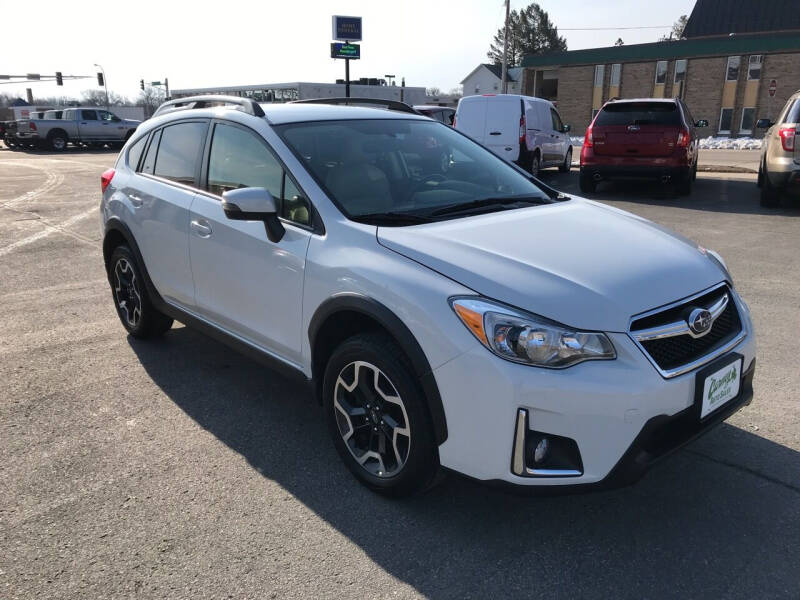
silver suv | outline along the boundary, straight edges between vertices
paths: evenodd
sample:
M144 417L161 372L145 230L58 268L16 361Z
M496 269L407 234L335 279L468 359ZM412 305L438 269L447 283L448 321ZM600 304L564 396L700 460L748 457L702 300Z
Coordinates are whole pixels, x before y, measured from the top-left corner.
M775 122L765 118L757 120L757 128L768 128L764 141L758 175L758 185L761 189L761 205L769 207L779 206L782 192L788 192L794 195L800 194L800 153L797 144L797 131L800 124L800 89L789 98Z
M357 478L375 491L402 496L435 483L440 466L481 480L519 486L612 486L635 481L650 463L728 417L751 399L756 349L750 317L720 256L638 217L590 201L561 194L457 131L395 102L393 110L302 103L263 106L246 99L215 96L172 100L135 131L116 163L102 178L103 254L116 310L130 336L145 338L166 334L175 318L307 382L321 401L336 449Z

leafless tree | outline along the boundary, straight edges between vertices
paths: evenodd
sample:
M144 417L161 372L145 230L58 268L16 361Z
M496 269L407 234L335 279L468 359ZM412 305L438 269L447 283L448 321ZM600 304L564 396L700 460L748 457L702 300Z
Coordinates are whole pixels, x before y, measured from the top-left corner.
M92 89L82 91L81 94L82 104L90 106L106 106L106 95L104 90L98 90ZM108 102L110 106L118 106L130 104L130 101L125 97L112 91L109 91L108 96Z
M140 92L138 99L137 97L136 105L139 106L144 107L146 116L149 117L153 114L158 106L165 101L165 92L162 87L146 86L144 90Z

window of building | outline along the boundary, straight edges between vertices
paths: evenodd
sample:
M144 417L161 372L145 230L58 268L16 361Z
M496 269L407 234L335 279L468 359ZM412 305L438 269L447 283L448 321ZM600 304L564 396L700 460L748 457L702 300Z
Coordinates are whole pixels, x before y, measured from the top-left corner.
M744 134L751 134L753 130L753 126L755 121L755 113L756 109L753 107L748 107L743 109L742 114L739 133Z
M604 71L605 65L596 65L594 73L594 87L603 87Z
M738 81L739 73L741 58L740 56L729 56L727 62L726 77L726 81Z
M610 83L611 86L619 86L621 77L621 64L617 63L618 64L612 64L611 68Z
M668 67L668 61L658 61L656 66L655 85L665 84Z
M202 122L186 122L165 127L162 132L155 164L154 174L186 185L194 185L198 159L203 147L208 123Z
M760 80L761 75L762 61L762 55L753 55L749 57L748 80Z
M676 60L675 66L674 79L674 83L680 83L685 80L687 65L687 59Z
M721 111L720 116L719 133L729 134L731 130L732 121L733 113L733 108L722 108Z

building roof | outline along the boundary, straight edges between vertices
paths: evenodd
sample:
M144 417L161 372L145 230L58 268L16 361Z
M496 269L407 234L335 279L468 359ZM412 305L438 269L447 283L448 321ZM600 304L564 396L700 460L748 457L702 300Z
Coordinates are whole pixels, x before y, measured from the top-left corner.
M623 62L638 62L708 56L720 56L790 52L800 52L800 32L765 35L738 35L722 37L699 38L643 44L617 46L526 56L522 62L522 67L547 67L589 65Z
M717 36L728 36L731 32L735 34L800 30L800 12L797 0L697 0L683 33L683 37L690 38Z
M478 70L482 67L484 67L488 70L499 80L502 78L502 65L498 64L481 63L467 75L461 82L462 84ZM517 81L517 79L522 70L522 67L508 67L507 74L508 81Z

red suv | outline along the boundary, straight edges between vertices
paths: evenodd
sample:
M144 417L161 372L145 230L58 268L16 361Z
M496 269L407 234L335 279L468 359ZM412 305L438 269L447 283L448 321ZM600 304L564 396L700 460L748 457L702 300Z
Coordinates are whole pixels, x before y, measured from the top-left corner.
M707 126L707 121L702 120L695 122L686 104L680 99L634 99L630 100L611 100L601 108L586 131L580 162L580 188L582 192L595 192L597 182L620 178L652 178L677 185L678 193L688 195L696 175L698 151L696 128Z

